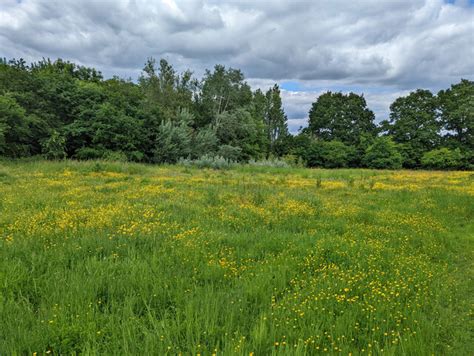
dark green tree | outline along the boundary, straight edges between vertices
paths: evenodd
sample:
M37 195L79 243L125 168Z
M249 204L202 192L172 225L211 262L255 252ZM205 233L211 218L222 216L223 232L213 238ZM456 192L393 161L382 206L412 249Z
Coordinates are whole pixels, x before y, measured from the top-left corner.
M279 86L276 84L266 92L266 103L264 121L267 134L267 141L269 146L267 155L273 154L274 155L282 155L286 150L284 147L286 138L289 134L287 124L287 118L283 109Z
M351 145L357 147L361 144L361 137L374 137L376 133L376 127L374 123L374 113L368 108L364 97L353 93L347 94L327 92L318 97L317 101L313 103L309 113L309 125L307 129L315 138L326 141L336 140L342 142L347 145Z
M440 124L437 118L437 99L429 90L419 90L412 92L407 96L396 99L390 106L390 120L382 122L381 126L383 131L392 137L395 142L401 144L404 154L404 165L411 168L419 166L421 158L424 152L428 151L438 146L440 142Z
M30 154L30 145L29 147L31 133L29 125L29 120L24 109L22 108L12 96L7 94L8 95L0 95L0 154L13 158L26 156Z
M250 112L244 109L238 109L231 112L225 112L218 115L215 123L216 134L220 144L238 148L241 153L239 159L246 160L258 156L260 152L258 132L256 124Z
M365 155L363 159L363 164L369 168L384 169L398 169L402 167L403 158L399 151L398 152L397 146L390 137L384 136L383 137L379 137L374 140L374 143L367 148Z
M146 63L142 73L139 79L139 84L145 97L144 103L148 111L154 111L158 107L167 119L175 120L179 112L184 109L189 110L193 110L193 95L196 89L197 83L192 77L192 72L186 71L181 74L177 74L173 67L165 59L161 59L159 63L159 68L156 68L156 62L154 58L149 58Z
M49 138L42 142L42 152L45 158L54 160L63 159L66 157L66 153L65 148L66 141L64 137L57 130L53 130Z
M439 106L441 121L443 129L447 131L446 139L451 146L465 150L474 150L474 81L463 79L459 83L452 85L448 90L442 90L438 93L439 101Z
M448 148L445 147L433 150L424 153L422 157L421 162L424 168L435 169L456 169L461 167L463 158L460 149L458 148L452 150Z
M252 92L249 85L245 82L243 73L240 70L231 68L227 69L221 65L215 65L214 71L206 70L203 80L201 81L199 94L196 98L196 103L198 110L197 125L202 126L210 124L215 125L219 115L225 112L231 112L239 108L247 108L251 105L252 99Z

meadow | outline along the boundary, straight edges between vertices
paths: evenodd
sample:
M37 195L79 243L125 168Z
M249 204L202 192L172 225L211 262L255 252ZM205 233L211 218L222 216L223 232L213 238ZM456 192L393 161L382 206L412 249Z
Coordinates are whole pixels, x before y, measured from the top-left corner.
M223 355L310 355L314 354L369 355L471 355L473 351L474 172L383 171L355 169L337 170L255 167L239 167L222 171L171 166L156 166L101 162L12 162L0 162L0 355L88 354Z

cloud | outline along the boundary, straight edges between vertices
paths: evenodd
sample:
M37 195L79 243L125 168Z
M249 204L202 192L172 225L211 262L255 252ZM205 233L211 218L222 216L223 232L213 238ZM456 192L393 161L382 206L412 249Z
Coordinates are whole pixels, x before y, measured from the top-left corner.
M322 89L336 87L363 92L378 116L386 116L387 105L394 95L420 87L437 90L458 81L462 77L472 79L474 75L474 8L472 1L412 0L381 1L377 0L365 0L354 2L342 0L325 1L321 0L307 1L294 0L250 1L191 0L187 1L167 0L2 0L0 4L0 56L21 58L32 61L47 57L61 57L101 69L108 76L115 74L136 78L147 57L165 57L180 70L192 68L198 76L217 62L242 69L252 83L269 85L274 82L294 81L305 87L318 88L311 94L286 92L283 98L290 119L303 121L309 100L314 100Z

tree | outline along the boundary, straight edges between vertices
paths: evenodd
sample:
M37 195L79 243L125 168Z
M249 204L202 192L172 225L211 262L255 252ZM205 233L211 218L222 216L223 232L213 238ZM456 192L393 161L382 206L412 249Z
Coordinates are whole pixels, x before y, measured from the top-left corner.
M148 109L152 111L158 106L167 119L176 119L176 115L183 109L189 110L193 110L193 94L196 89L197 82L192 77L192 72L186 71L181 74L177 74L173 67L164 59L160 60L158 70L156 67L156 62L154 58L149 58L146 63L142 73L139 79L139 84L145 97L145 104Z
M384 169L397 169L401 168L402 164L402 155L398 151L396 145L390 137L384 136L383 137L379 137L374 140L374 143L367 148L365 155L363 159L363 163L369 168Z
M464 79L435 96L426 90L416 90L406 97L398 98L391 106L390 118L377 128L374 123L374 116L362 95L327 92L318 97L311 107L308 127L295 136L289 134L280 89L276 84L265 92L251 90L240 70L217 65L211 70L207 70L199 82L188 69L179 74L167 60L157 62L151 58L146 62L138 83L116 77L105 80L99 71L67 61L44 59L28 65L24 60L0 60L0 155L14 158L42 154L51 159L57 159L64 156L82 159L98 158L163 163L172 163L181 158L221 155L229 159L242 161L292 154L301 158L310 166L335 167L358 167L365 164L375 167L397 167L400 153L406 167L432 167L451 166L461 158L457 168L472 168L474 164L474 82ZM376 136L379 132L392 138L395 143L382 141ZM437 151L440 146L450 150Z
M242 108L229 112L224 112L217 116L215 130L220 144L239 148L241 155L238 159L247 160L258 155L260 151L260 148L258 144L258 136L257 127L253 118L250 112Z
M341 168L348 166L355 151L354 146L349 146L339 141L334 140L332 141L313 140L309 144L305 143L303 158L309 167Z
M287 118L283 110L279 87L276 84L266 92L266 104L265 109L264 122L267 134L267 141L269 145L267 156L270 154L282 155L278 152L280 146L284 144L284 140L288 135Z
M348 166L351 159L351 157L354 153L354 148L339 141L335 140L331 141L322 143L322 158L324 167L329 168L340 168Z
M352 93L346 95L341 93L333 93L329 91L318 97L317 101L313 103L309 113L309 124L307 131L312 134L315 138L326 141L336 140L342 142L347 145L351 145L357 147L360 145L362 136L374 137L376 132L376 127L374 123L374 114L367 106L365 99L363 96Z
M270 147L270 143L266 126L267 99L265 94L258 88L253 94L251 109L251 113L255 123L256 131L256 140L259 147L259 152L257 159L262 155L268 155Z
M57 160L62 159L66 158L65 145L66 142L64 136L60 135L59 131L53 130L50 137L42 143L42 151L44 155L47 159Z
M167 120L160 124L157 134L156 141L153 152L153 162L158 163L176 163L179 159L188 157L192 151L191 147L192 131L190 127L184 122L178 123Z
M421 160L423 167L433 169L451 169L460 168L462 161L462 156L461 152L459 148L452 150L448 148L445 147L437 149L424 153Z
M218 143L218 139L216 135L215 130L209 127L204 127L206 128L197 129L194 133L192 140L192 158L199 158L205 155L211 155L215 153L217 149Z
M230 112L239 108L247 108L252 103L252 93L249 85L245 82L243 73L240 70L231 68L227 69L221 65L216 65L213 72L206 70L200 86L200 92L197 98L198 113L197 122L198 126L204 126L209 124L218 125L216 121L221 113Z
M400 97L393 102L390 107L390 120L382 122L382 128L386 134L391 136L396 143L402 144L404 148L405 158L404 165L411 168L419 166L423 153L436 147L440 142L440 124L437 118L437 100L430 91L420 89L404 97Z
M0 95L0 154L13 158L27 156L29 153L30 133L29 120L24 109L22 108L12 96L7 94L8 95Z
M451 89L442 90L438 93L441 122L444 128L448 132L446 137L452 146L462 148L466 150L474 150L474 81L463 79L457 84L451 85Z

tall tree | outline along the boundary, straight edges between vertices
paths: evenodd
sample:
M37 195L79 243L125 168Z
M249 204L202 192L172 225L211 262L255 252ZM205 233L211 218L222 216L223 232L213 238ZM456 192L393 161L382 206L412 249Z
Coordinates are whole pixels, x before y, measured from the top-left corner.
M390 119L381 123L381 126L384 132L392 137L395 142L400 144L405 157L405 166L410 167L416 167L420 165L420 161L423 153L436 147L440 142L440 124L437 118L437 98L429 91L420 89L410 93L408 96L397 98L390 107Z
M173 67L166 60L161 59L159 63L159 68L156 68L156 62L154 58L149 58L146 63L142 74L139 79L139 83L145 96L145 103L149 111L154 111L158 105L166 118L175 120L182 109L193 110L193 95L196 89L197 82L192 78L192 72L186 71L181 74L177 74Z
M269 143L269 138L267 134L266 123L267 99L265 94L258 88L253 94L251 109L251 113L255 123L256 131L256 143L259 147L259 151L258 155L253 158L259 158L263 155L267 155L269 151L270 144Z
M24 109L21 107L11 95L0 95L0 154L10 157L22 157L30 154L30 137L31 133L29 125L29 121Z
M309 122L308 131L315 137L326 141L337 140L349 145L358 146L361 142L361 137L365 136L374 137L376 133L376 127L374 123L374 114L367 106L366 100L363 96L352 93L347 94L335 93L329 91L318 97L317 101L313 103L309 113Z
M281 147L284 143L285 138L289 135L286 116L283 109L279 86L276 84L266 92L265 122L267 134L267 140L269 143L269 154L276 154L281 153Z
M249 85L245 82L243 73L240 70L231 68L227 69L221 65L215 65L214 71L206 70L204 77L201 83L199 96L197 98L197 104L199 108L199 116L197 120L199 126L203 126L207 124L216 124L219 115L225 112L229 112L239 108L245 108L251 105L252 99L252 93Z
M441 122L444 128L447 132L447 137L453 146L462 148L468 150L474 150L474 81L462 79L459 83L452 85L450 89L442 90L438 93Z

